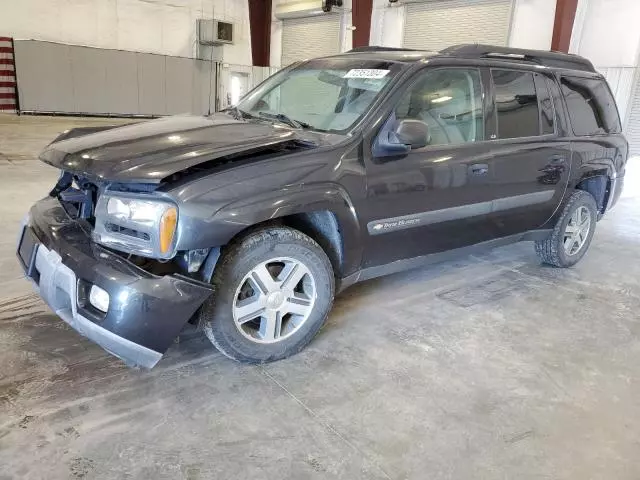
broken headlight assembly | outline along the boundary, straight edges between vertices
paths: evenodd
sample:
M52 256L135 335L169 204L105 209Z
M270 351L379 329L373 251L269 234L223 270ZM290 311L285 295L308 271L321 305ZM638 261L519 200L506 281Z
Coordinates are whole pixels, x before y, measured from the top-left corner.
M159 199L137 196L116 195L106 192L99 197L95 212L95 228L93 232L94 241L108 247L128 253L153 258L168 259L173 258L178 216L178 211L176 206L170 202Z

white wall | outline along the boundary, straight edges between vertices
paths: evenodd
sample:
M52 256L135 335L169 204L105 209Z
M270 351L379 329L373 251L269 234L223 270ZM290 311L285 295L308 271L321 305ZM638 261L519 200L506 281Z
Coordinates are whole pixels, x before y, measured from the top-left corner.
M589 58L598 67L612 67L633 66L637 65L638 55L638 48L640 44L640 0L580 0L570 47L570 51Z
M544 50L550 50L551 46L555 16L556 0L516 0L514 3L511 28L509 42L509 46L519 48L526 48Z
M4 2L0 10L0 35L9 36L21 39L34 39L104 48L163 54L175 56L194 57L196 53L196 18L214 18L232 22L235 26L235 45L223 45L221 59L227 62L251 65L251 57L248 6L247 0L13 0Z
M374 45L392 47L402 47L404 35L404 27L406 7L399 3L390 4L387 0L374 0L372 15L372 21L370 35L370 44Z
M627 121L630 111L630 105L634 83L640 74L640 28L640 0L579 0L569 51L587 57L607 79L615 96L623 123Z

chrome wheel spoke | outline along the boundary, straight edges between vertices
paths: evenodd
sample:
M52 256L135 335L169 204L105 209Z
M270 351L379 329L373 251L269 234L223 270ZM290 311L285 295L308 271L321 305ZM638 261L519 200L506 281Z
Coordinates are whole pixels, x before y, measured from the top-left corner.
M590 226L590 218L586 216L580 224L579 228L582 229L588 229Z
M569 236L565 238L564 243L565 252L569 253L569 255L574 242L574 238L573 236Z
M262 340L269 341L277 340L280 336L282 317L279 312L275 310L267 309L261 318L259 333Z
M305 298L299 295L295 295L294 297L288 299L283 306L283 312L295 315L305 315L309 314L311 309L312 303L311 299Z
M566 226L565 231L565 236L569 235L570 236L575 234L579 229L576 225L572 225L571 222Z
M251 297L236 303L235 309L236 321L241 324L259 317L264 312L264 304L259 297Z
M267 294L270 292L275 291L278 287L276 281L273 277L271 273L268 269L266 264L261 264L254 269L251 273L251 277L252 281L263 294Z
M281 289L293 290L300 281L307 273L306 269L302 268L300 264L296 263L289 263L285 267L278 278L282 277Z

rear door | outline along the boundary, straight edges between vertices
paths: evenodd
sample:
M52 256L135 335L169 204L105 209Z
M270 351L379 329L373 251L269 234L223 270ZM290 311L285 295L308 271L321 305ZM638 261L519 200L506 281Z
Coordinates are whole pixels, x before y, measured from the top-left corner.
M488 124L489 135L491 139L491 160L495 197L492 210L496 229L502 237L540 228L553 214L560 204L569 180L572 150L570 143L561 132L553 92L558 93L553 77L524 69L510 68L491 68L491 95L495 108Z

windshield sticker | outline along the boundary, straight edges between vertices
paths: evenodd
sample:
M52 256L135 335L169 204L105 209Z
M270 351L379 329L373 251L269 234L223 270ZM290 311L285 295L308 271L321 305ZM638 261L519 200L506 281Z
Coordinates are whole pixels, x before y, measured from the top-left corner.
M389 72L389 70L375 69L351 69L345 74L343 78L357 78L376 79L380 79L386 76Z

